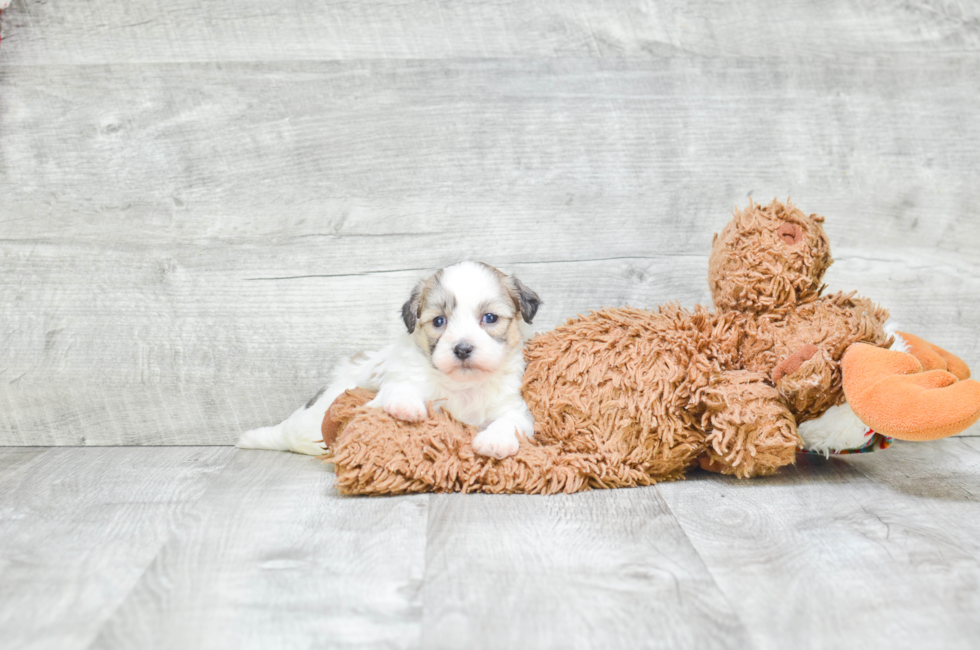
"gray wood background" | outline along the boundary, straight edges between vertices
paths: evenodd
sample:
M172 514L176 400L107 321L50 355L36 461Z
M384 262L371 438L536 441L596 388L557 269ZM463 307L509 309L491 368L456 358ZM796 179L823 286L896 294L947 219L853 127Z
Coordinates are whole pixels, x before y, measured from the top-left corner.
M3 14L0 89L0 445L230 444L242 429L277 421L313 395L339 356L383 343L401 328L397 312L415 278L452 261L475 257L518 275L547 301L536 324L544 330L577 313L608 305L707 302L706 263L712 234L726 222L733 206L789 196L805 210L825 214L836 261L827 278L831 289L855 289L889 307L899 323L980 367L980 3L924 0L666 2L320 2L108 0L96 3L15 1Z

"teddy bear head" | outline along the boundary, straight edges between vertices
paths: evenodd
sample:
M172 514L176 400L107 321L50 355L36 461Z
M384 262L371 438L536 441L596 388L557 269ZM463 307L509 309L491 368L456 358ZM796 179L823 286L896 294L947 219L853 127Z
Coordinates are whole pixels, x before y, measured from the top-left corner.
M832 262L828 238L822 227L823 217L805 214L787 201L785 205L774 199L767 207L752 203L743 210L736 210L732 219L719 234L715 234L709 264L709 282L716 308L756 313L783 308L791 308L819 297L823 289L822 278Z

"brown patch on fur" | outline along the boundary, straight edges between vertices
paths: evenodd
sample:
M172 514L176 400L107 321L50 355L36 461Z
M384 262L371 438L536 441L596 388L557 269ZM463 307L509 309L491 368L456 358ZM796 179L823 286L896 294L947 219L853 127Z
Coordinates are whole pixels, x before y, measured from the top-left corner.
M441 333L429 332L431 328L424 325L417 328L412 335L420 349L430 358L434 349L441 337Z
M419 301L417 307L417 316L420 320L425 313L429 311L449 317L455 307L455 298L451 292L442 285L443 270L439 270L423 282Z
M520 329L519 323L517 318L511 318L506 331L506 344L512 348L518 348L522 343L524 336Z
M418 303L415 308L416 312L417 326L412 333L417 345L430 358L435 347L442 335L432 324L432 320L440 315L445 317L448 322L456 305L455 296L442 285L443 270L439 270L420 284Z
M478 261L478 263L496 275L503 288L507 291L514 304L515 309L527 323L531 323L542 301L536 292L530 289L514 276L509 276L493 267Z
M311 408L316 402L324 393L328 387L323 387L307 402L304 408L307 409Z
M509 337L508 333L515 319L504 316L498 316L498 320L494 323L490 325L483 325L488 335L497 342L507 345L509 341Z
M499 342L507 342L507 329L513 320L519 317L504 286L500 285L500 293L496 298L487 300L480 304L474 317L481 320L481 326L488 335ZM482 323L483 315L491 313L497 316L497 322L490 324Z

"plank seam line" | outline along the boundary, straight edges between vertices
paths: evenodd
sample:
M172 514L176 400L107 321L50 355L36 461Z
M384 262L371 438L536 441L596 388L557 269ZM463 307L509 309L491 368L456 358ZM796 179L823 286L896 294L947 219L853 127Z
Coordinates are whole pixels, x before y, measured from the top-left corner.
M434 493L426 493L426 511L425 532L423 542L423 556L421 584L419 586L419 598L420 602L418 623L419 627L418 639L420 647L425 632L424 627L426 611L426 606L425 589L428 573L428 550L430 535L430 529L432 505Z
M880 480L875 477L864 468L862 463L848 463L847 467L857 473L864 479L875 486L892 487L889 483ZM864 504L851 494L851 499L860 506L862 510L871 515L880 522L890 531L888 525L879 516L868 511ZM965 486L959 483L949 483L950 487L954 487L971 498L976 498L976 495ZM980 451L961 441L957 441L957 444L966 448L969 452L980 453ZM944 440L954 441L958 438L973 438L978 436L957 435L938 440ZM888 534L885 539L889 539ZM846 458L842 459L846 462Z
M413 65L452 62L457 64L476 65L500 63L523 63L539 61L548 64L558 61L592 61L602 64L607 57L592 55L545 55L530 53L518 53L484 56L410 56L394 57L372 56L361 57L325 56L266 58L177 58L173 57L137 58L124 61L105 59L73 63L66 61L43 61L37 58L18 61L0 59L0 69L55 68L88 68L190 65L194 66L215 65L243 65L264 64L277 65L300 64L390 64ZM803 66L815 59L829 66L849 67L839 54L810 51L807 56L783 57L766 54L740 54L702 52L672 45L670 53L659 54L645 53L621 58L625 64L657 63L676 60L717 61L744 61L754 64L786 67ZM976 47L960 47L934 51L894 48L851 53L850 58L865 64L876 63L879 58L896 56L923 59L933 65L975 58L980 52ZM18 38L4 31L4 41ZM622 71L614 67L611 72Z
M655 483L654 487L660 500L667 511L673 519L684 538L695 553L705 570L713 585L724 600L733 616L739 623L747 639L754 649L758 647L748 626L734 606L728 594L722 589L713 572L688 534L681 521L676 515L665 497L660 491L660 485Z
M705 254L664 253L653 256L620 256L601 258L575 259L535 261L523 261L512 263L504 263L503 266L534 266L556 264L595 263L596 262L636 260L653 261L663 258L707 258ZM363 277L373 275L429 271L436 267L424 267L422 268L387 269L380 270L338 274L312 274L289 276L256 277L244 278L245 281L272 281L317 278L330 278Z
M201 500L210 493L215 483L222 475L228 471L235 453L233 452L228 454L223 466L220 471L216 472L198 498L188 504L186 512L175 523L174 527L166 537L158 546L154 554L146 563L139 575L132 583L130 587L120 599L116 607L107 613L94 632L90 642L85 646L87 650L95 648L107 624L114 620L117 613L128 601L136 587L140 585L150 567L154 565L163 549L170 543L179 528L193 518L193 514Z

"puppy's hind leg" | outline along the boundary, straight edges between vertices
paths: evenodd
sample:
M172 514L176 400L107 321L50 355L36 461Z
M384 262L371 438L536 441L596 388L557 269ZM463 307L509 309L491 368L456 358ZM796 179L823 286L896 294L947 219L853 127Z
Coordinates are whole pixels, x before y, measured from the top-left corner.
M322 391L305 406L299 408L285 420L279 424L250 430L241 434L236 444L239 448L262 449L285 451L317 456L323 454L325 450L322 442L321 427L326 410L343 391L343 387L335 385Z
M293 452L310 455L321 455L326 451L322 443L322 424L327 409L345 390L362 386L374 389L373 385L377 353L368 353L339 363L335 369L330 384L316 395L304 406L298 409L278 425L250 430L242 433L237 443L240 448L266 449Z

